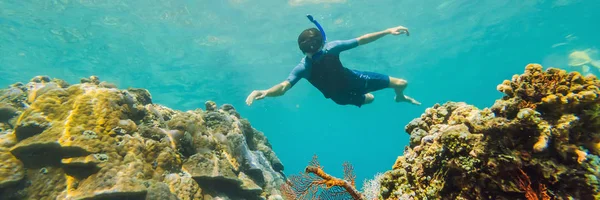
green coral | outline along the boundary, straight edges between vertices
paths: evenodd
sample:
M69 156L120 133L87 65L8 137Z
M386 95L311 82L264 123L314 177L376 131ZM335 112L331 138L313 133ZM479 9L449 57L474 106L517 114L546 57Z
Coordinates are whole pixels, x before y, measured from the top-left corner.
M582 117L587 118L588 121L591 122L592 126L600 128L600 104L594 104L588 108L583 110Z

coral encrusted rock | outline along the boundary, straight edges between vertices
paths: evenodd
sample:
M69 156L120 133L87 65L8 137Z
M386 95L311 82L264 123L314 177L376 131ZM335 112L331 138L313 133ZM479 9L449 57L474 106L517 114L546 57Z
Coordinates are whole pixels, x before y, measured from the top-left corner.
M398 158L391 170L386 172L381 180L380 199L600 199L600 97L600 81L594 76L583 76L578 73L552 68L543 71L541 65L529 64L522 75L516 75L500 84L497 89L506 95L489 108L480 109L462 102L449 102L426 109L425 113L408 124L405 129L410 135L410 143L403 155Z
M144 89L118 89L115 85L100 81L97 76L81 79L80 83L71 85L62 80L39 75L26 84L18 83L0 91L0 199L204 199L282 199L278 186L284 183L283 166L265 136L239 115L231 105L225 104L219 108L215 102L206 102L214 107L207 111L199 109L183 112L153 103L149 92Z

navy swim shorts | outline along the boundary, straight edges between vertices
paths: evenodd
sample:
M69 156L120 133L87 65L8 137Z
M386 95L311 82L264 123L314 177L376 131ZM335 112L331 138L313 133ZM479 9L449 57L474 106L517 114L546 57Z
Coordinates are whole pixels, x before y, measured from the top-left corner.
M364 103L366 98L365 94L383 89L388 87L390 82L389 76L383 74L372 72L352 70L356 76L352 78L349 84L348 91L337 94L331 98L335 103L342 105L354 105L360 108Z

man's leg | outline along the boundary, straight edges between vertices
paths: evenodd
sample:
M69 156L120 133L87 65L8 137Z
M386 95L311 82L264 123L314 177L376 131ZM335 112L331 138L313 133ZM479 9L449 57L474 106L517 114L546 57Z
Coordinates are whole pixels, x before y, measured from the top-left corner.
M407 87L407 80L401 79L378 73L373 72L352 70L359 75L359 77L365 81L364 89L366 93L365 96L365 104L372 102L374 97L370 92L372 92L387 88L391 88L395 90L396 95L395 100L397 102L408 102L416 105L420 105L421 103L410 97L403 94L403 90Z
M407 82L406 80L393 77L389 76L389 88L393 88L394 89L396 94L395 99L396 102L408 102L416 105L420 105L421 103L412 98L408 96L403 94L403 90L407 87Z

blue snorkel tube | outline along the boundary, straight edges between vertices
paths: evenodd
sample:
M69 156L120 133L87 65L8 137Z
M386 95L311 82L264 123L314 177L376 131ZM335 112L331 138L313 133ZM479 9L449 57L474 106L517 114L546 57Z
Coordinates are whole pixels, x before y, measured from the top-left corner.
M311 22L315 24L323 37L323 44L325 44L326 40L327 39L324 31L321 25L309 14L308 13L307 17Z

